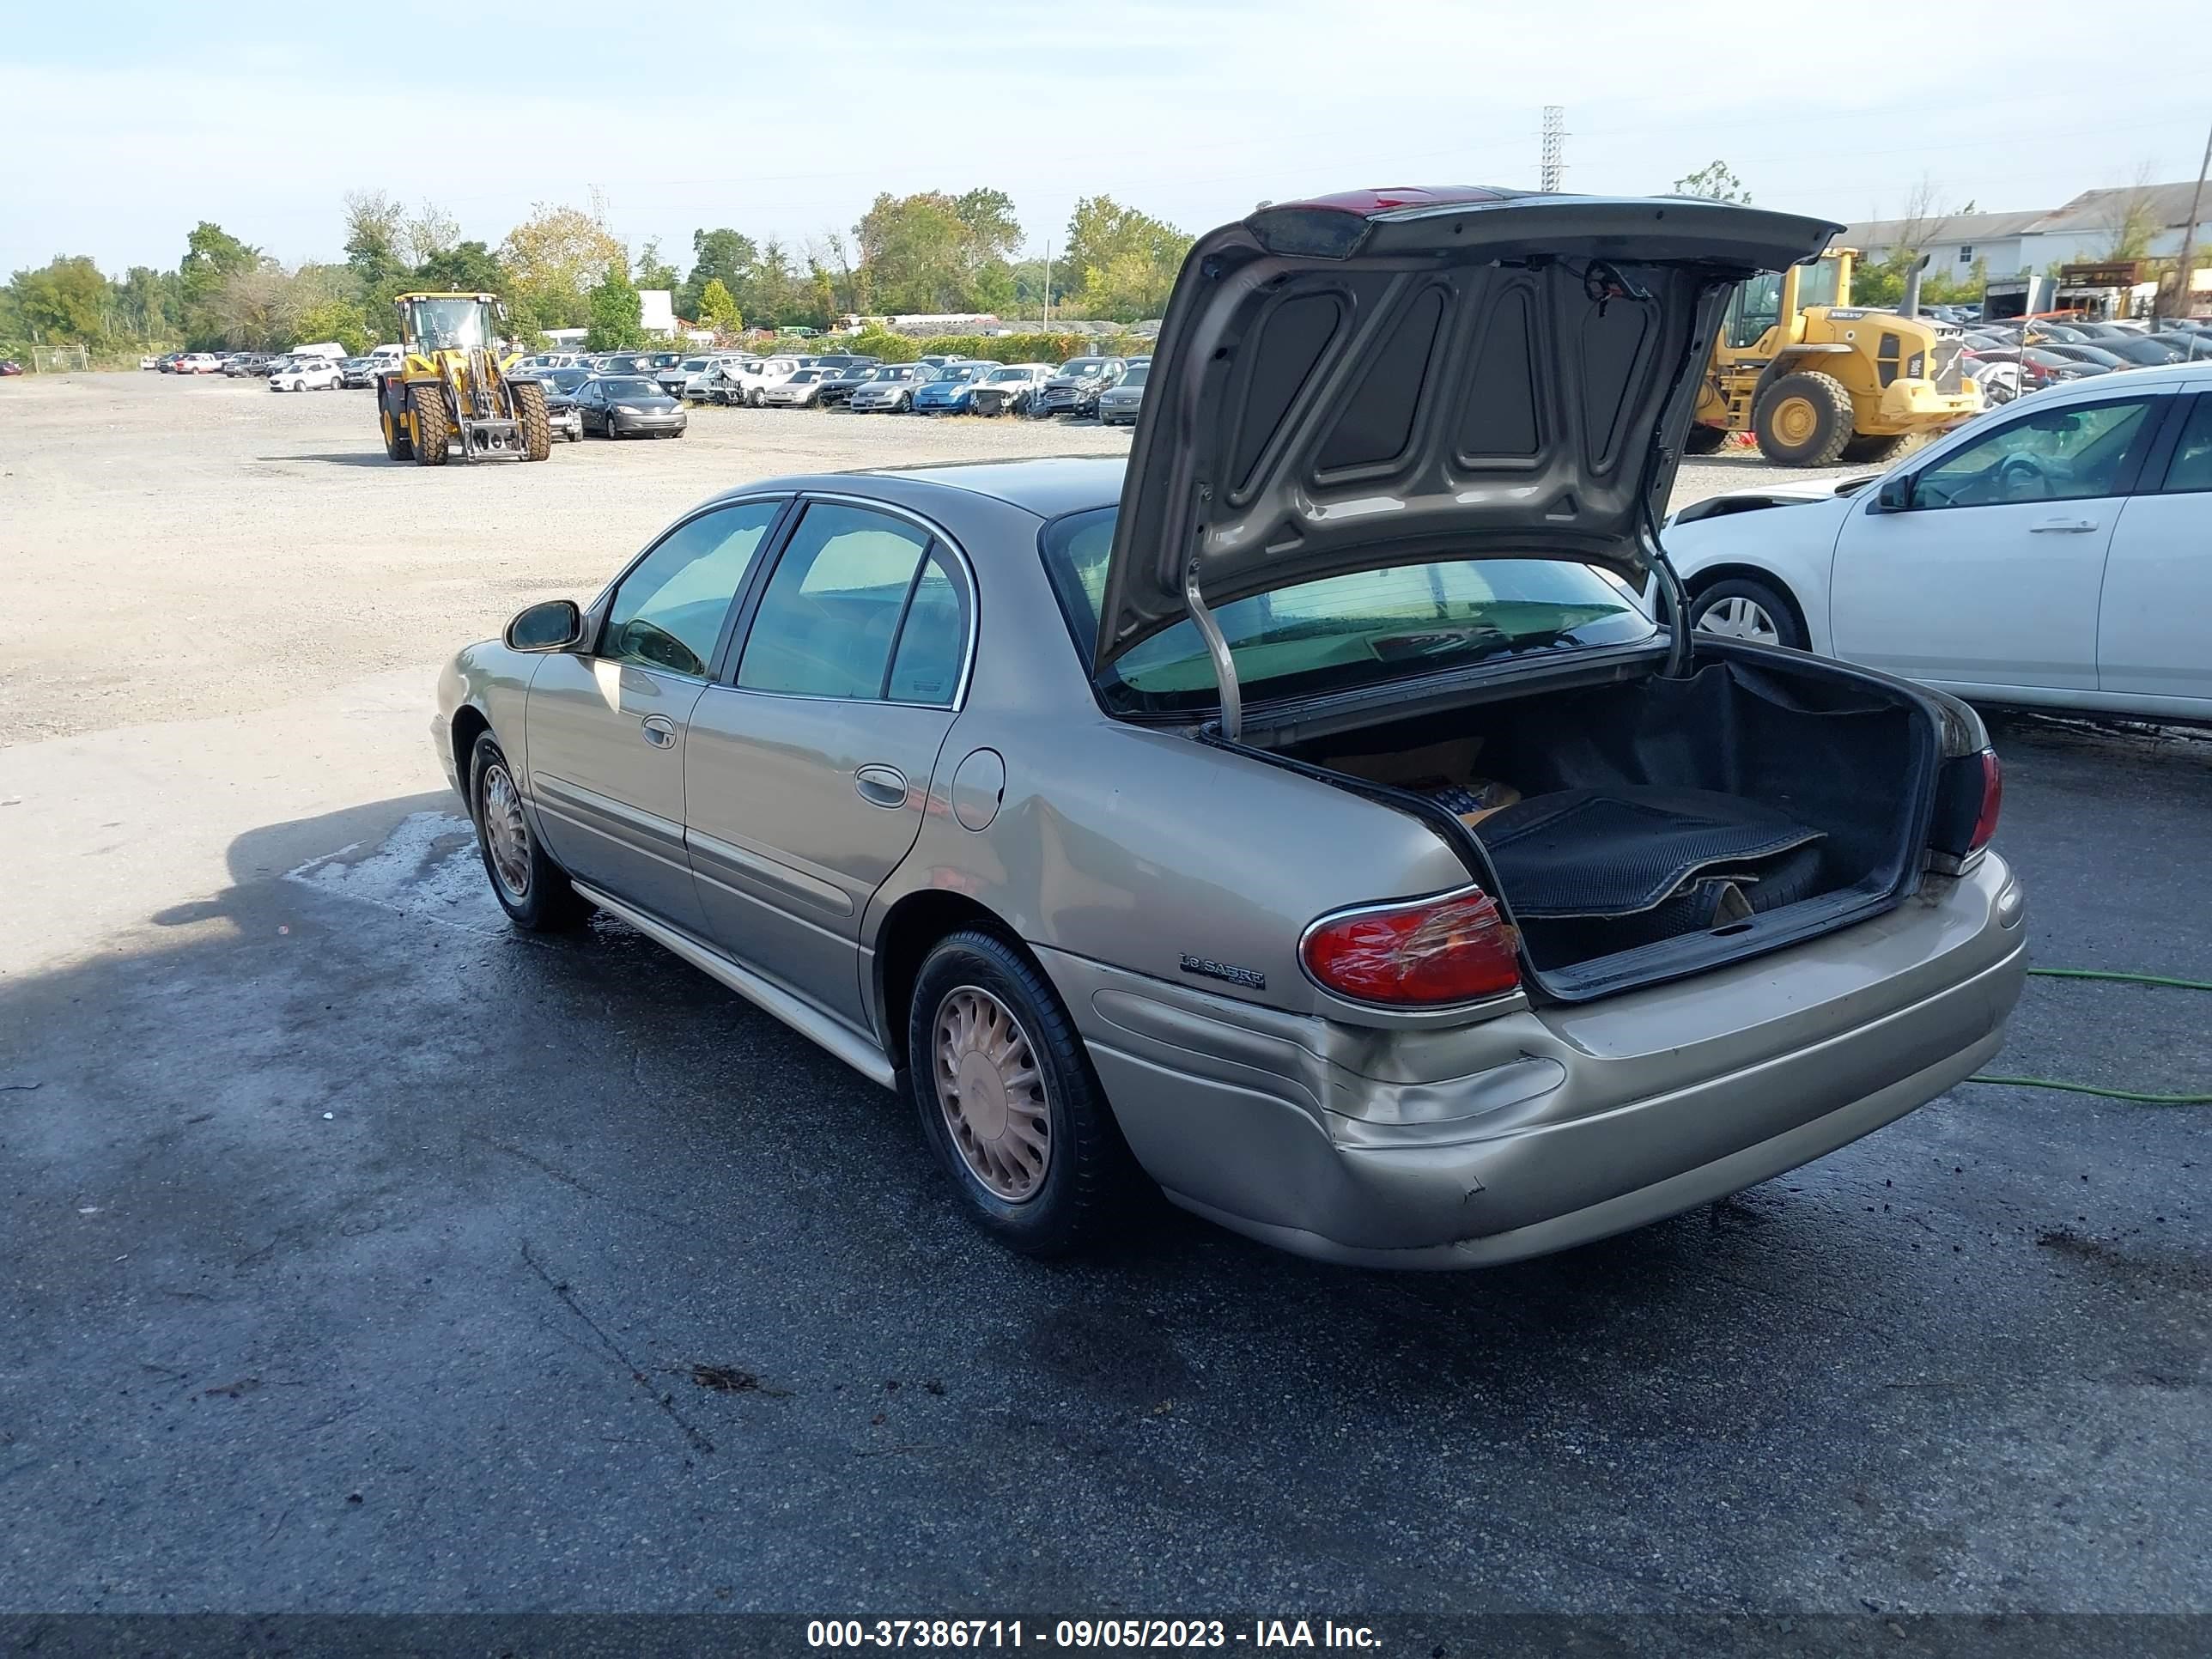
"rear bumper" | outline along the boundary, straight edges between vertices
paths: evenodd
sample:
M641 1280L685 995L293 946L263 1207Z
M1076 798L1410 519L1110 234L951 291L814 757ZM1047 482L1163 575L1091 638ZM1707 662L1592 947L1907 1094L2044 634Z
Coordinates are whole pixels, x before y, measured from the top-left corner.
M1795 949L1674 984L1568 1009L1511 1013L1451 1031L1382 1032L1277 1011L1040 951L1073 1012L1132 1151L1175 1202L1235 1230L1310 1257L1378 1267L1462 1268L1499 1263L1589 1243L1718 1199L1833 1151L1905 1115L1975 1072L1996 1049L2025 973L2024 896L2006 866L1996 857L1887 915Z

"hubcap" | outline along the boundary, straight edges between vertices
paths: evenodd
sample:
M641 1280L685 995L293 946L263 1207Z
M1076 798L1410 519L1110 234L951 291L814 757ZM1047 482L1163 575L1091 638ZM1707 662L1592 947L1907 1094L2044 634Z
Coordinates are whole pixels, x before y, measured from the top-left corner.
M1776 410L1774 424L1777 434L1784 442L1794 446L1808 441L1814 434L1817 422L1817 415L1811 403L1804 398L1792 398L1781 404Z
M937 1012L934 1074L938 1101L951 1137L968 1169L993 1194L1012 1202L1025 1201L1039 1190L1050 1165L1049 1113L1043 1080L1028 1036L1004 1003L979 988L962 987L944 998Z
M1767 644L1779 644L1781 635L1775 621L1761 605L1746 598L1736 596L1721 599L1698 614L1697 630Z
M495 878L510 897L519 902L528 896L530 863L530 834L520 805L519 794L504 764L495 762L486 768L483 787L483 831Z

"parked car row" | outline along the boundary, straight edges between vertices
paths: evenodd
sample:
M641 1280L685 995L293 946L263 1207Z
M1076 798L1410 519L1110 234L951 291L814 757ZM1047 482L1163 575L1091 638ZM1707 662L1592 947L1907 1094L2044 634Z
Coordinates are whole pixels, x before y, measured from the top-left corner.
M927 356L912 363L890 363L859 353L764 356L738 352L681 353L672 351L592 354L556 352L533 354L517 366L521 374L636 376L653 381L664 394L682 403L763 408L830 408L846 404L857 412L1000 415L1094 415L1104 423L1134 423L1141 402L1149 359L1085 356L1056 366Z
M2212 325L2186 320L2163 320L2155 330L2140 322L2033 319L2022 324L1968 327L1962 352L1964 361L1992 403L2002 404L2024 394L2103 374L2212 359Z

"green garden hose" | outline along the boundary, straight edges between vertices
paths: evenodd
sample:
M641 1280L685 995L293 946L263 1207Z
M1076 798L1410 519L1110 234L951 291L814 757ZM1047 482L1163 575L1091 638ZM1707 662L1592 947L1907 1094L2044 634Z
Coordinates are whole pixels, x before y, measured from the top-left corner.
M2080 1083L2036 1077L1976 1074L1966 1080L1976 1083L2062 1091L2136 1103L2163 1106L2212 1105L2212 1094L2157 1094L2100 1087ZM2031 969L2027 971L2033 976L2127 983L2212 992L2212 983L2173 977L2100 970L2066 969Z

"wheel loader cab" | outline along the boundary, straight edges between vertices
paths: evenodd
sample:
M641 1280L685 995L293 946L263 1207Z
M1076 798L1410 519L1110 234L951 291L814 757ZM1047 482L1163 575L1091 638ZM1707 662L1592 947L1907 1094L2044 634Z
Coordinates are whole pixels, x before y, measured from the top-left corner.
M403 347L399 362L378 377L379 419L388 457L423 465L442 465L457 447L465 459L545 460L550 453L551 428L543 386L533 380L508 378L514 356L504 353L500 337L505 310L495 295L418 293L397 297Z
M1855 250L1832 249L1781 273L1761 273L1738 285L1723 313L1686 447L1690 453L1712 453L1733 432L1750 431L1767 460L1797 465L1885 462L1914 435L1941 434L1981 410L1982 393L1961 372L1957 331L1938 329L1923 319L1852 305Z

